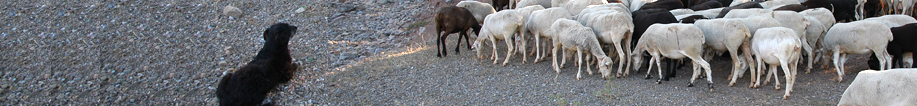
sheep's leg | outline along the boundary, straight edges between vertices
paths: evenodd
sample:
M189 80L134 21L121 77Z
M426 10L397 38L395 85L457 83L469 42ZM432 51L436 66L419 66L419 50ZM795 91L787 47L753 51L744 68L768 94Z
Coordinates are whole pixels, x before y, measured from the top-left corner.
M651 61L651 62L655 62L655 64L656 64L659 77L659 78L656 82L656 84L661 84L662 78L666 77L662 75L662 71L661 60L667 58L662 56L661 55L660 57L658 53L653 56L655 61ZM648 73L652 71L647 69Z
M455 50L455 51L457 55L460 51L459 50L459 48L461 44L462 38L465 38L467 36L466 31L461 31L459 35L458 35L459 37L458 42L457 40Z
M582 60L583 60L582 56L582 52L581 48L577 46L576 49L576 58L575 56L577 63L576 61L577 69L578 69L576 79L579 80L580 80L581 76L582 68L582 62L583 64ZM587 69L589 68L587 65ZM587 64L588 66L588 63Z
M890 55L888 53L886 49L873 49L874 53L874 54L878 59L880 63L880 70L884 70L891 69L892 67L892 59ZM900 54L899 56L901 56Z
M784 66L784 69L786 81L786 89L785 94L783 99L786 100L790 95L790 94L793 90L793 86L795 83L796 74L797 68L796 70L798 61L795 61L788 64L784 64L789 66Z
M776 65L768 64L768 68L769 68L766 74L765 75L766 78L765 79L762 85L767 85L768 82L769 84L771 76L769 75L773 74L774 74L774 73L777 69L776 70L777 66ZM775 75L774 75L775 77L777 76Z
M803 50L804 48L807 54L806 57L808 58L807 62L806 73L809 73L812 67L814 57L813 54L813 48L809 45L808 44L807 40L804 35L803 37L802 35L801 39Z
M503 64L502 62L502 66L505 66L508 62L513 54L514 54L514 49L515 51L516 46L514 46L514 42L512 38L512 33L508 34L503 34L505 35L504 38L505 38L504 40L507 46L506 46L508 50L507 52L506 59L505 57Z
M436 39L437 43L436 41L437 47L437 57L441 57L446 55L443 53L442 53L445 49L445 45L443 41L446 37L442 37L444 36L443 34L439 34L439 31L438 33L437 31L438 35Z
M771 75L774 74L774 77L777 77L775 73L774 73L777 69L777 65L768 64L768 68L769 68L767 72L764 76L766 77L765 80L764 80L762 85L768 85L766 84L770 82ZM779 80L776 81L778 81L776 86L778 89L779 91Z
M770 65L772 69L768 73L768 74L773 75L775 80L774 79L775 83L775 90L779 90L781 89L779 80L779 76L777 75L778 73L776 67L777 69L777 65ZM787 70L787 67L785 66L780 66L780 67L785 69L783 70ZM767 77L770 78L770 76Z
M624 65L627 64L624 52L622 50L621 42L614 42L615 50L617 52L619 64L618 70L616 76L625 76L628 74L626 70L624 74L625 75L622 75L622 68L624 68Z
M745 64L743 64L749 68L751 72L755 72L756 70L756 68L753 68L757 66L754 62L753 58L752 57L752 52L749 46L748 42L743 42L743 44L739 47L745 52L741 55L743 55L745 59L741 59L745 61ZM743 77L745 70L743 67L742 71L739 72L738 75L740 78Z
M711 92L713 91L712 72L711 67L710 69L710 64L701 58L699 54L695 54L691 55L685 52L686 51L682 51L678 53L680 53L684 55L693 60L693 61L696 67L698 63L703 69L706 74L707 78L706 77L708 84L708 89L709 87ZM700 69L695 69L696 74L700 74ZM694 78L690 79L692 80L691 82L693 85L693 82ZM696 51L695 53L697 53Z
M760 86L761 78L760 74L764 72L762 72L764 69L763 60L760 55L756 55L755 58L755 59L757 66L757 71L751 73L752 77L752 82L754 82L753 86L750 87L755 88L756 88Z
M618 42L624 44L625 51L628 51L621 53L620 51L618 52L624 55L621 61L623 62L619 64L624 64L624 76L628 75L629 73L630 68L632 65L633 64L629 62L625 62L630 58L628 56L632 50L631 44L632 38L632 32L628 32L625 34L624 41L625 42ZM636 72L636 69L635 70Z
M525 55L527 46L527 43L525 38L521 31L522 30L516 30L521 32L518 32L520 36L515 40L517 40L515 44L515 45L519 47L518 49L520 52L518 53L522 54L521 56L523 59L522 63L525 63L527 60L527 56ZM518 28L521 29L525 29L523 28Z
M562 55L561 58L561 66L559 67L563 68L567 59L568 55L565 53L569 50L563 48L562 46L562 49L560 51Z
M833 56L835 68L836 69L839 76L838 77L838 82L842 82L844 74L843 65L841 62L842 60L843 62L842 57L840 51L840 49L835 48L834 51Z
M589 65L593 65L591 64L595 62L590 59L594 56L591 56L587 54L585 57L585 61L588 63L586 63L587 67L586 68L589 75L593 75L593 71L591 71L591 66ZM580 49L582 49L581 47Z
M731 49L727 51L729 52L732 59L733 67L732 78L731 76L730 83L729 82L728 86L731 87L735 84L737 79L738 79L738 73L740 73L740 71L745 71L740 69L742 66L741 61L744 61L740 59L739 58L739 57L736 50L729 48L726 49Z
M557 55L552 55L552 60L553 65L552 65L555 71L559 74L560 72L560 68L558 64L557 63ZM556 53L561 45L557 43L553 43L554 48L552 50L552 54L556 54Z
M701 74L700 71L695 68L692 68L692 77L691 77L689 82L688 87L693 87L694 83L694 82L700 75ZM695 65L693 64L698 64L696 62L692 61L692 66L697 66Z
M493 49L491 50L493 50L492 54L491 58L492 57L491 59L494 61L493 64L496 64L498 60L499 56L498 57L497 51L496 44L497 46L496 39L492 36L488 37L490 38L489 40L493 43L492 46ZM507 47L510 48L512 47Z
M656 57L654 56L655 57L650 57L650 61L647 63L645 64L650 64L646 66L648 67L646 70L646 76L643 77L643 79L648 79L652 78L650 76L650 72L653 72L653 63L657 62L656 61Z
M541 35L539 33L535 32L532 33L534 33L533 35L535 38L535 51L532 51L533 54L528 54L531 55L535 55L535 61L532 61L532 63L538 63L539 60L540 62L542 58L541 55Z

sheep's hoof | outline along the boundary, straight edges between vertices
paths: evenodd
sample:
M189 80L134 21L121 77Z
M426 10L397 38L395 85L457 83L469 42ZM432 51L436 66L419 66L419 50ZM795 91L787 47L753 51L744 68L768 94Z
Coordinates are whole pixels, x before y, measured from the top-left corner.
M775 85L776 87L775 88L778 92L781 88L780 89L779 85Z
M711 92L715 89L714 88L712 84L708 84L708 87Z
M442 57L441 54L437 54L436 56L438 57Z
M731 83L726 86L731 87L735 84L735 83Z
M649 75L647 75L643 78L646 79L648 79L653 78Z
M783 100L787 100L787 99L789 96L789 94L788 94L784 96L783 99Z
M657 84L661 84L661 80L657 80L656 83Z
M695 85L693 83L689 83L687 87L693 87Z

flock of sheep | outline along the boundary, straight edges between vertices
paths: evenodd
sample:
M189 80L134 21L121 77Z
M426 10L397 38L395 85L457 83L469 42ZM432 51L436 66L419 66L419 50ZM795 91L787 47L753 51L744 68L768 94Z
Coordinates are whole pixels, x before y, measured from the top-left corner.
M729 86L733 86L748 69L751 74L749 87L756 88L769 83L771 75L777 77L777 70L779 65L785 74L786 87L784 99L790 96L795 80L797 66L804 58L806 74L810 72L813 63L830 56L838 73L838 81L843 81L844 65L847 54L874 54L878 61L878 68L882 70L898 67L908 67L915 65L910 58L900 59L915 49L915 42L903 42L917 40L913 34L917 34L917 20L908 15L887 15L869 18L864 17L862 8L863 0L846 7L849 3L833 3L838 0L772 0L766 1L736 0L726 3L716 0L535 0L509 0L508 9L502 9L507 4L496 6L476 1L461 1L455 6L446 6L438 9L435 16L437 35L437 56L445 56L447 52L445 48L445 38L452 33L459 33L460 37L455 49L458 53L462 38L466 39L465 45L477 51L477 57L483 59L480 49L488 40L494 50L490 57L494 64L503 59L502 65L506 65L514 54L521 53L523 63L529 60L525 57L534 56L533 62L538 62L551 55L553 69L559 73L566 60L567 52L575 53L577 72L577 79L581 78L581 65L586 65L588 74L592 74L590 63L594 61L603 78L610 77L614 73L617 78L629 75L631 67L635 70L640 69L645 57L649 57L647 77L655 65L660 77L657 83L668 78L667 72L663 72L661 65L663 60L676 59L671 62L684 59L694 66L693 72L689 86L693 86L694 81L699 75L711 76L710 64L706 61L717 55L728 53L732 59L733 66ZM498 40L503 40L508 50L504 58L500 58L496 49ZM477 36L473 44L469 44L467 30L472 29ZM526 51L528 42L534 42L534 51ZM712 89L712 77L705 77L711 91ZM838 24L838 20L851 20L847 18L857 18L848 22ZM779 79L775 77L776 89L780 89ZM611 66L616 63L618 71L612 72ZM494 4L508 0L494 0ZM766 76L765 80L761 80L762 75ZM560 55L561 64L557 62Z

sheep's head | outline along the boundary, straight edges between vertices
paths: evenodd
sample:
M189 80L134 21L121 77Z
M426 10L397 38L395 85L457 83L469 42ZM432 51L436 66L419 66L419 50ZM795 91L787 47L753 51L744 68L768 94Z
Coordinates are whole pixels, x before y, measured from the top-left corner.
M478 59L482 59L484 57L481 55L481 51L480 49L482 45L483 41L482 43L482 40L475 40L471 47L473 51L474 51L478 54L476 56L480 58Z
M599 71L601 74L602 72L602 78L608 78L611 74L611 62L613 62L610 58L606 57L598 57L597 58L599 61L598 65Z
M631 54L630 53L630 57L632 57L633 65L634 70L639 70L637 69L641 68L643 57L642 52L635 52Z

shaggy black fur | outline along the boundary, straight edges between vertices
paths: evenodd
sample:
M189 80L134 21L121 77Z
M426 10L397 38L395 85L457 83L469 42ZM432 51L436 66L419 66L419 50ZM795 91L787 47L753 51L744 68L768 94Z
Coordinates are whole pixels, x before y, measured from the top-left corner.
M217 88L217 95L221 106L243 106L262 105L262 101L266 98L267 94L278 85L284 83L289 82L292 78L298 66L293 64L288 47L288 43L291 38L295 34L297 27L284 23L278 23L273 25L264 32L263 38L265 42L262 48L254 58L254 59L237 71L223 76Z

